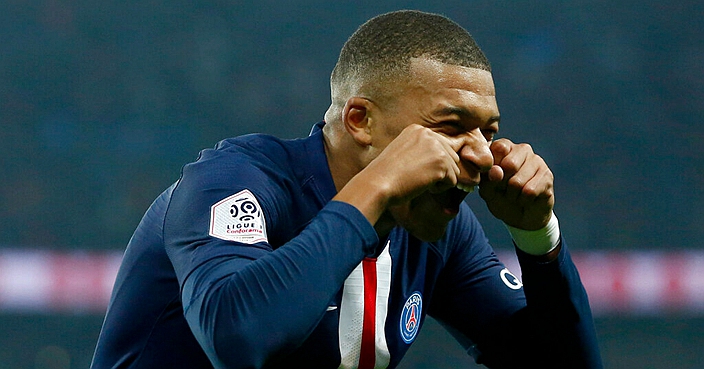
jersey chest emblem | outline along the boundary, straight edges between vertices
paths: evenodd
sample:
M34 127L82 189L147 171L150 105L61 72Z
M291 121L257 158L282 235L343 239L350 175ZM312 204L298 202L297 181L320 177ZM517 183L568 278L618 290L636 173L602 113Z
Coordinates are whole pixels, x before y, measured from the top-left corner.
M243 190L218 202L211 206L211 213L209 229L209 235L224 240L252 244L259 242L268 242L266 231L265 219L261 207L253 194L248 190Z
M406 344L409 344L413 342L419 330L422 310L422 295L418 292L414 292L407 300L402 311L399 324L399 328L401 337Z

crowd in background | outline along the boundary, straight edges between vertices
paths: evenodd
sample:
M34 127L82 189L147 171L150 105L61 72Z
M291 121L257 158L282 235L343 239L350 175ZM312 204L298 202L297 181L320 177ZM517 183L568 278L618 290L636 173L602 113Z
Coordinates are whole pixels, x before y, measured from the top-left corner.
M666 2L626 0L552 1L478 0L300 1L174 0L170 1L4 0L0 2L0 302L0 368L88 368L111 286L110 275L140 218L155 197L179 177L180 167L223 138L259 131L286 138L307 135L312 124L321 119L329 103L328 78L344 40L363 21L382 12L406 8L444 13L471 32L492 62L502 120L500 136L531 143L556 174L556 212L571 249L579 256L597 313L597 329L606 367L669 368L700 368L704 366L701 280L704 198L700 184L704 182L704 30L704 2L693 0ZM411 351L403 369L472 367L465 354L441 327L429 319L419 339L429 343ZM501 255L511 254L509 237L475 194L468 198ZM617 254L624 251L658 250L650 253Z
M358 5L365 11L345 12L346 2L307 1L304 6L295 2L259 1L256 6L224 1L196 2L182 0L159 3L128 0L93 2L40 0L3 2L0 9L0 240L2 247L77 249L122 249L149 203L179 176L181 166L223 138L253 132L264 132L287 138L306 135L311 125L321 119L329 101L328 77L342 43L361 21L382 10ZM695 2L655 3L598 1L545 3L543 7L533 2L491 1L450 1L431 9L416 2L421 9L442 12L471 31L492 62L502 120L501 136L532 143L556 173L557 211L573 249L647 249L700 248L703 237L704 194L698 189L704 180L704 126L701 122L704 93L704 23L694 15L703 7ZM409 6L409 2L388 2L386 11ZM489 232L500 228L488 221Z

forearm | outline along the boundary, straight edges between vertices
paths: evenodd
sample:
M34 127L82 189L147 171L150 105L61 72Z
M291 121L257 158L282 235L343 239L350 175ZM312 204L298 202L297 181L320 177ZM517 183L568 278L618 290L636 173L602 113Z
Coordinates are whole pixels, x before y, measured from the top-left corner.
M566 247L563 240L557 250L557 257L549 262L540 262L533 256L517 250L519 260L523 274L524 289L531 323L527 326L533 331L524 333L531 338L531 343L541 358L554 367L585 368L601 368L602 364L592 316L586 292L580 280L579 275Z
M333 200L347 203L355 207L363 214L370 224L375 225L382 215L386 210L389 200L389 186L382 181L380 181L378 177L366 175L365 171L361 173L351 179L336 195Z
M200 267L185 281L183 288L183 301L187 319L198 340L212 361L227 368L260 367L270 360L291 350L312 331L349 274L360 261L377 243L376 234L359 213L340 203L329 203L301 234L276 250L254 260L237 259L233 258L211 261Z

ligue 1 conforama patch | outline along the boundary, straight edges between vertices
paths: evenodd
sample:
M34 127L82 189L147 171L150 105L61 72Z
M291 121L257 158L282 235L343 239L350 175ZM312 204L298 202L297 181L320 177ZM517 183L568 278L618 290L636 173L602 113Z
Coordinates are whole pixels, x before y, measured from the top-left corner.
M261 242L268 242L266 231L265 219L261 207L253 194L248 190L243 190L218 202L211 207L211 213L209 229L209 235L220 239L250 244Z
M399 324L401 338L407 345L413 342L419 330L422 310L422 295L418 292L414 292L407 300L403 308L400 319L400 326Z

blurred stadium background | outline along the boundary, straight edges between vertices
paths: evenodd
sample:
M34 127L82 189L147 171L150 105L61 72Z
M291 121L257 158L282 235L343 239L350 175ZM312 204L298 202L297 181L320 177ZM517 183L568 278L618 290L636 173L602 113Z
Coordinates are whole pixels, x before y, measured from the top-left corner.
M556 172L558 214L593 304L606 368L704 368L704 195L700 186L704 179L704 4L700 1L457 1L268 1L257 2L172 0L168 1L3 0L0 4L0 312L0 368L88 368L122 250L145 209L162 190L178 178L181 165L196 158L198 151L230 136L259 131L283 137L304 136L329 105L328 77L341 45L360 23L380 12L408 8L444 13L471 31L492 62L502 117L502 136L532 143ZM477 368L439 326L430 320L402 368ZM477 197L468 200L485 224L498 252L517 270L503 227L490 217Z

